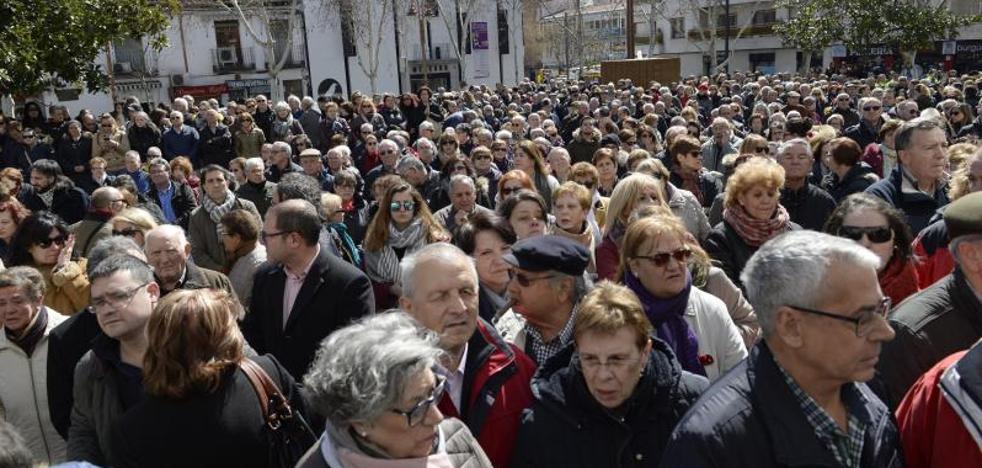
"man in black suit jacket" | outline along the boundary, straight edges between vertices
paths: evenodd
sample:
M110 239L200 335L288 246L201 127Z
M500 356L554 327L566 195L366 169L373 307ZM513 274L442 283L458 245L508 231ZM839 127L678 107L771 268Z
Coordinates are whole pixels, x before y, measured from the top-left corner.
M266 246L269 264L260 268L255 275L250 310L242 324L242 332L249 343L258 354L272 353L296 379L300 380L306 373L320 342L331 333L357 318L373 313L375 306L371 285L366 275L347 262L321 249L318 240L321 224L316 208L305 200L295 199L282 202L272 207L267 213L261 236Z

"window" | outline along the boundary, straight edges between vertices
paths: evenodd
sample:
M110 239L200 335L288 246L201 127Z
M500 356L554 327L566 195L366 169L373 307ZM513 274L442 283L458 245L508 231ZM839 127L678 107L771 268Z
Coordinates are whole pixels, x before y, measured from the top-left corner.
M731 13L729 16L722 14L718 15L717 28L725 28L729 23L729 27L733 28L737 27L737 16L735 13Z
M776 22L776 9L768 9L766 10L760 10L755 12L753 18L753 25L758 26L764 25L768 25L772 24Z
M141 40L129 38L124 39L113 41L114 59L114 73L119 74L126 74L145 71L145 56Z
M684 24L684 17L670 18L671 36L672 39L681 39L685 37Z

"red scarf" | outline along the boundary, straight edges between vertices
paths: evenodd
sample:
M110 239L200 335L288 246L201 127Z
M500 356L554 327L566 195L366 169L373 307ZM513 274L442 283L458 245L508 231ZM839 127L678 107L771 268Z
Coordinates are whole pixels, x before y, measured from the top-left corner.
M682 170L677 167L673 170L682 180L681 188L690 192L695 195L700 204L704 206L704 197L700 187L699 172L694 172Z
M893 304L898 304L905 299L919 290L918 285L918 275L912 261L905 261L894 254L886 267L878 275L879 284L882 290L891 300Z
M766 220L759 220L751 216L741 205L737 205L731 209L724 209L723 218L749 246L758 247L776 236L791 230L791 226L789 214L783 206L779 204L772 217Z

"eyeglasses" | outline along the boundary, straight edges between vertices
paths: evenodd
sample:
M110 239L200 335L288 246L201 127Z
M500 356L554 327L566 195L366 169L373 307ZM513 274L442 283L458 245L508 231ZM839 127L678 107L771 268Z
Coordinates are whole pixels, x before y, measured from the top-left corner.
M517 281L520 286L525 287L529 287L533 282L545 279L553 278L557 275L548 275L537 277L529 277L524 274L510 269L508 272L509 280L513 280Z
M445 388L446 378L439 375L433 390L429 396L415 405L409 411L405 411L393 408L391 411L397 414L405 416L409 427L414 427L422 423L431 407L436 403L438 399L442 397Z
M863 108L864 111L879 111L881 108L881 106L868 106Z
M769 149L769 147L767 146L763 146L761 147L757 147L755 150L755 152L760 154L764 154L768 153Z
M92 297L89 302L90 306L90 310L94 313L98 313L104 311L108 308L125 308L130 304L138 291L150 283L147 282L128 290L110 292L101 297Z
M671 252L665 252L647 256L636 255L632 258L644 259L652 262L656 267L662 267L668 264L669 260L673 258L679 262L687 262L692 254L692 250L688 248L682 248Z
M859 339L869 334L875 326L876 322L876 317L885 318L891 308L892 303L889 297L883 297L876 307L872 309L867 308L861 311L858 317L848 317L824 311L791 305L787 305L787 307L803 312L852 323L855 325L855 334Z
M517 192L523 189L523 187L505 187L500 190L501 194L507 196Z
M261 242L265 244L269 238L272 238L284 235L289 234L289 231L284 231L272 233L268 233L265 231L260 231L260 238Z
M611 372L617 374L621 373L629 367L637 362L639 358L630 358L622 356L611 356L605 361L595 356L582 356L577 352L572 361L573 366L585 374L594 374L606 367Z
M112 231L112 235L115 236L133 237L136 234L142 232L138 229L132 228L131 229L115 230Z
M893 237L893 233L891 228L887 226L867 227L845 226L841 226L838 231L838 236L857 241L861 240L864 235L873 243L882 243L890 241Z
M415 207L415 201L411 200L408 200L400 202L396 201L391 202L389 206L391 212L406 211L413 211Z
M64 246L67 241L67 236L62 235L54 238L50 238L38 241L37 245L43 249L49 248L54 244L60 247Z

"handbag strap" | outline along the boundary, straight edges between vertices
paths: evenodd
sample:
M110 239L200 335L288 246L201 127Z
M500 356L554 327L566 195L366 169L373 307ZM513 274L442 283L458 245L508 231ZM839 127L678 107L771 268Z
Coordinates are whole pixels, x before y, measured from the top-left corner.
M275 383L264 370L254 361L248 358L243 358L239 363L239 367L244 371L259 398L264 419L271 429L275 430L279 428L283 419L291 418L293 414L292 408Z

